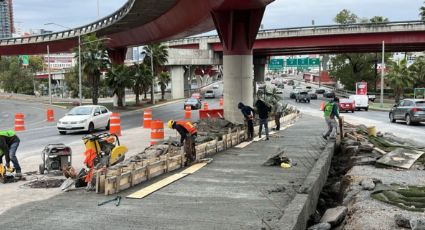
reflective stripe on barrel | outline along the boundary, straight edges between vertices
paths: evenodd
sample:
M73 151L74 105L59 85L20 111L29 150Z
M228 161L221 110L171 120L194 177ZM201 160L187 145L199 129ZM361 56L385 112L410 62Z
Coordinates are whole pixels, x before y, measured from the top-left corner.
M25 129L24 118L24 114L22 113L16 113L15 116L15 125L14 130L17 131L24 131Z
M110 134L116 134L117 136L121 136L120 116L120 114L118 113L112 113L110 116Z
M151 128L152 116L152 111L151 109L147 109L144 111L143 126L145 128Z

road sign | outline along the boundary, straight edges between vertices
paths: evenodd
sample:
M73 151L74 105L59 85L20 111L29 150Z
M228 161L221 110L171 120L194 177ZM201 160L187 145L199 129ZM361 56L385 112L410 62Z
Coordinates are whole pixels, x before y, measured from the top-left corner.
M287 59L286 62L286 66L291 67L296 67L298 64L298 59Z
M308 62L309 58L301 58L299 59L298 60L298 66L308 66L309 64L309 60Z
M272 59L269 61L268 68L270 70L278 70L283 69L284 65L284 63L283 59Z
M319 66L320 64L320 58L310 58L308 59L309 65L310 66Z
M22 55L18 57L22 60L22 65L24 66L28 66L29 64L29 56L27 55Z

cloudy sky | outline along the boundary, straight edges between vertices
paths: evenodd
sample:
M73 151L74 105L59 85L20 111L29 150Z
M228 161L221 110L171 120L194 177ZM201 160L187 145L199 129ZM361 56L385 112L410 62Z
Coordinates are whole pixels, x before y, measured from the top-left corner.
M419 20L419 7L423 4L423 0L275 0L275 2L268 6L263 21L265 29L304 26L311 25L313 19L316 25L323 25L334 24L332 20L337 13L343 9L349 9L360 17L365 17L369 18L377 15L387 17L392 21L415 20ZM15 21L20 24L24 31L31 29L44 29L57 31L62 29L55 26L45 26L44 23L53 22L71 27L87 24L97 19L97 2L99 1L100 17L105 16L113 12L123 5L127 0L14 0L14 9Z

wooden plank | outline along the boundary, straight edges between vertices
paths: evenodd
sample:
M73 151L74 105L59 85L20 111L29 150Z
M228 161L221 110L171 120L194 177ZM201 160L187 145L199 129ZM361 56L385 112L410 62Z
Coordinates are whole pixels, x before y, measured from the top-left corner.
M236 146L235 147L235 148L239 148L240 149L244 148L253 142L254 141L250 141L246 142L243 142Z
M387 154L388 153L383 150L377 147L372 148L379 153L383 155Z
M136 199L141 199L162 188L184 177L188 175L189 174L184 174L178 173L157 182L132 194L128 195L127 198Z
M208 164L205 162L201 162L203 163L199 163L195 164L181 172L179 173L184 174L192 174L202 168L206 165Z

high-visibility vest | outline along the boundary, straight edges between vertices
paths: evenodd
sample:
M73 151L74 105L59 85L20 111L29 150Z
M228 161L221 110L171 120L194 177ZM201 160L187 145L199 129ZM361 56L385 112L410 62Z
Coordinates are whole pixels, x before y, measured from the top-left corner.
M2 130L4 131L0 131L0 136L2 136L11 137L16 135L15 131L11 130Z
M328 102L325 104L324 111L324 116L326 117L330 117L331 114L333 110L334 103L330 102Z
M180 125L187 130L189 134L192 134L190 135L197 133L197 129L195 128L191 122L185 121L177 121L176 124L179 125Z

